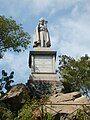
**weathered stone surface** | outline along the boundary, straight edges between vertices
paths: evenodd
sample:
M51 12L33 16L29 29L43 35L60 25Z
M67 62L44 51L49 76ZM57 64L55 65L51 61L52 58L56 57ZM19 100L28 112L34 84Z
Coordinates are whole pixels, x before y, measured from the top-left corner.
M55 74L49 74L45 73L47 74L42 73L42 74L39 73L37 74L34 73L32 74L33 80L39 80L40 82L40 80L48 82L48 81L51 82L49 81L53 82L56 82L57 80L57 75Z
M31 72L34 73L55 73L56 72L55 67L56 56L56 52L46 48L39 48L37 49L33 50L35 51L30 51L29 61L29 65L31 69Z
M61 94L57 94L50 97L48 102L46 103L48 104L52 104L50 105L48 105L46 106L50 108L47 108L47 111L53 114L62 113L69 114L74 112L78 109L81 108L81 105L86 104L90 104L90 100L89 102L88 100L85 96L81 96L79 92L71 92L73 93ZM51 105L53 104L55 104L55 105ZM62 105L59 105L60 103ZM58 105L56 105L57 103Z
M52 101L53 99L53 103L55 100L56 103L63 102L71 101L77 98L77 97L74 97L78 95L78 99L81 95L79 92L71 92L73 93L69 93L63 94L64 93L58 94L54 94L56 95L51 96L49 100Z
M14 86L13 86L9 92L4 95L6 96L3 96L2 100L8 99L11 98L18 96L22 93L26 92L30 93L29 92L25 85L23 84L18 84Z
M42 120L42 117L41 119L42 114L39 108L35 109L33 112L33 116L31 117L35 120Z
M32 75L31 74L30 79L32 79L34 81L39 81L43 82L41 81L52 83L50 82L57 84L54 82L58 82L58 79L55 68L56 55L56 51L52 51L50 48L42 47L39 48L40 47L34 48L34 51L30 51L30 56L31 56L29 60L29 63L31 58L31 63L30 67L31 65L31 69Z
M35 62L34 60L35 64L35 72L42 73L42 72L45 73L51 73L55 72L53 68L53 56L45 56L47 55L41 56L42 55L38 56L35 56L35 60L34 58Z
M2 101L6 104L8 105L9 103L10 108L13 110L17 110L21 108L21 107L29 97L29 91L27 87L23 84L18 84L14 86L13 86L10 91L5 94L6 95L2 97L1 100Z
M50 48L46 47L38 47L34 48L34 51L52 51Z

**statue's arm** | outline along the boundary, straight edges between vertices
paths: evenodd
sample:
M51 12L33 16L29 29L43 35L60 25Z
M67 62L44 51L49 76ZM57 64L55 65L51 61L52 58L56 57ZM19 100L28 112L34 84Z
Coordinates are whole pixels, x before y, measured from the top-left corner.
M49 32L47 28L47 37L46 46L49 47L51 46L51 44Z
M36 41L39 42L40 42L40 37L39 30L39 26L37 26L36 29Z

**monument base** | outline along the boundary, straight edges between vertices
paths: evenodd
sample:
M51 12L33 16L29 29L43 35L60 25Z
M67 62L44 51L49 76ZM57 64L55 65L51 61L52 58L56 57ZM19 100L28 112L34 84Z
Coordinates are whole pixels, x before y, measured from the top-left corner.
M29 83L31 79L32 83L33 82L38 84L40 82L44 84L45 83L49 84L48 83L52 85L52 91L57 91L57 88L59 84L60 86L60 81L59 81L57 76L55 67L56 59L56 51L51 50L50 48L44 47L37 47L36 49L35 47L33 51L30 51L29 65L31 69L31 73L32 73L29 79Z
M54 94L52 93L56 94L54 93L60 93L61 91L61 87L59 86L62 86L61 81L57 78L57 74L50 74L52 73L48 74L50 73L47 74L43 73L41 74L37 73L36 75L35 73L31 75L29 79L28 84L33 83L35 85L39 85L43 84L45 86L50 85L52 90L53 91L50 93ZM41 86L40 90L42 88Z
M56 55L56 51L53 51L49 48L43 47L45 48L36 48L32 51L30 51L29 64L29 66L31 69L32 74L37 73L41 74L44 73L48 73L46 74L51 73L56 73L55 67Z
M36 80L40 81L53 82L57 82L57 75L53 73L34 73L33 72L32 77L35 82Z

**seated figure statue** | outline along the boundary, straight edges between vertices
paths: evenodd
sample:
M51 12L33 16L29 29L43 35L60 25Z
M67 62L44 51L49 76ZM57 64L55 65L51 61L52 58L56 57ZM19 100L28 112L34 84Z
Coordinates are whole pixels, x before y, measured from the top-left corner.
M51 46L49 33L47 27L47 21L45 21L42 17L39 21L39 23L36 28L35 33L35 38L36 36L33 47L50 47Z

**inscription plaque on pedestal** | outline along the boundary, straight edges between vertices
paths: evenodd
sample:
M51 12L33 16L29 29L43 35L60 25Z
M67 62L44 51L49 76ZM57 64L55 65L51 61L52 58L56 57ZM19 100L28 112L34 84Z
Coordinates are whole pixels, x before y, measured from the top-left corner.
M39 73L45 73L43 72L48 73L46 72L51 73L53 72L53 57L51 56L35 56L35 72L39 72L37 73L41 72Z

